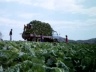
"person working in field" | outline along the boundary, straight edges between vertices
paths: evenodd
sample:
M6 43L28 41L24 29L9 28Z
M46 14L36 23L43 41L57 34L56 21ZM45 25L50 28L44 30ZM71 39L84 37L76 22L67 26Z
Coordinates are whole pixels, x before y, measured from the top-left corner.
M43 34L41 32L40 37L41 42L43 42Z
M68 36L66 34L66 43L68 43Z
M12 28L10 32L9 31L10 41L12 41Z

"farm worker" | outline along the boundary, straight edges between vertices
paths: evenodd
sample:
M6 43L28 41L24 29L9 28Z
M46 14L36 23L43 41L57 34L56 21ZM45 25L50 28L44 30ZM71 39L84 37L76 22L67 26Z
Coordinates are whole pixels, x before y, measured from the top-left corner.
M12 41L12 28L9 34L10 36L10 41Z
M66 43L68 43L68 36L66 34Z
M40 38L41 42L43 42L43 35L41 34L40 36L41 40Z
M34 31L33 36L34 41L36 41L37 37L36 39L36 33Z

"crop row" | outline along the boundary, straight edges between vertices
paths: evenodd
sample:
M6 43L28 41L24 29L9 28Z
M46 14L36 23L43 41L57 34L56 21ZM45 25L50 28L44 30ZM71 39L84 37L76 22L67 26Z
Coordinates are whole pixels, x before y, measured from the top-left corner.
M69 44L63 43L49 43L45 42L47 43L41 42L28 42L24 41L26 42L20 41L2 41L4 42L0 42L0 72L96 72L96 45L94 44L86 44L70 43Z

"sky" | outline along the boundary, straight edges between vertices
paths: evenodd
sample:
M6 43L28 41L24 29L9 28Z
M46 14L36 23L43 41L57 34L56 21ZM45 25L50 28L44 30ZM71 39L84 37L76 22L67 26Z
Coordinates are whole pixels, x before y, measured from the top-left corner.
M74 40L84 40L94 38L96 38L96 0L0 0L0 32L1 32L3 36L2 35L3 40L9 40L9 35L10 29L13 29L13 36L12 34L13 40L23 40L21 34L23 31L24 23L25 25L27 24L31 21L34 20L38 20L44 22L49 23L54 30L57 31L58 35L65 38L65 35L68 35L68 38Z

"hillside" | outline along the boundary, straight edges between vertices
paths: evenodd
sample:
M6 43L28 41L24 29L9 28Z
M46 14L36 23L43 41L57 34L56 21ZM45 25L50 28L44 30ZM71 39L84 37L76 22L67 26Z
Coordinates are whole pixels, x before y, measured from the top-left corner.
M77 40L78 43L88 43L93 44L91 43L96 43L96 38L91 38L93 39L83 40Z
M70 40L69 38L69 43L87 43L91 44L95 43L96 45L96 38L91 38L93 39L83 40ZM58 36L54 38L58 39L59 42L65 42L65 38Z

